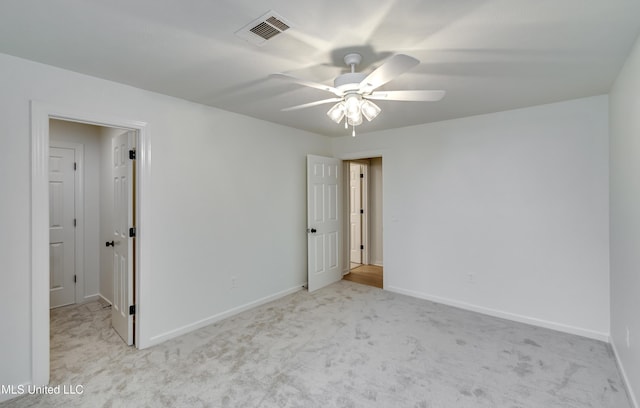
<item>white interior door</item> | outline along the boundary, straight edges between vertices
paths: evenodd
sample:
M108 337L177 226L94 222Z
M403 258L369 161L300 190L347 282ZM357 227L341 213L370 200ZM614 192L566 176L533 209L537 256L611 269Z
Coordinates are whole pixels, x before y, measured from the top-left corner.
M350 262L360 264L362 263L362 217L361 212L362 208L361 201L362 196L361 181L361 165L357 163L349 163L350 175L350 184L349 189L350 195L349 199L350 227Z
M50 246L49 250L50 262L50 307L52 308L75 303L75 229L74 225L75 211L75 153L74 149L51 147L49 151L49 222Z
M310 292L321 288L342 279L339 260L341 208L341 190L340 186L342 165L340 160L326 157L307 155L307 188L308 256L308 288Z
M135 136L134 132L127 132L112 138L113 169L112 173L113 191L113 230L112 241L106 243L113 248L113 288L112 325L116 331L128 345L133 344L133 317L128 308L133 305L133 240L130 236L130 228L134 227L133 222L133 161L129 157L129 151L133 149Z

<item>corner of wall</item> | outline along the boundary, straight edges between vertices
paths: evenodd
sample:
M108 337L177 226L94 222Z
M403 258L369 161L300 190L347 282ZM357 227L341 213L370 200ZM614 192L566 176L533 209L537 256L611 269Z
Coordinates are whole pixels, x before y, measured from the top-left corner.
M640 324L637 318L637 310L640 305L640 281L635 277L640 264L640 257L637 250L640 233L638 226L640 222L640 189L637 184L640 179L640 156L637 139L640 125L640 37L636 42L613 85L609 95L609 136L610 218L610 318L611 344L631 401L635 408L639 408L637 397L640 383Z
M631 383L628 376L620 357L620 355L616 346L616 342L614 340L612 336L610 342L613 351L617 366L621 374L625 389L633 408L640 408L638 401L634 392L633 388L631 388Z

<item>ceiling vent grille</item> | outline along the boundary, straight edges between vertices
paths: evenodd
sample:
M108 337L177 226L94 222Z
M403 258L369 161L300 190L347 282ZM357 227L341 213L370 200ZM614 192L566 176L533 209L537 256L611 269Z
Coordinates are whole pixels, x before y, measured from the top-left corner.
M270 16L266 21L270 24L282 31L285 31L290 28L289 25L288 25L279 19L273 16Z
M255 45L262 45L267 41L290 28L291 24L278 14L271 10L262 16L256 19L239 30L235 34L239 37Z

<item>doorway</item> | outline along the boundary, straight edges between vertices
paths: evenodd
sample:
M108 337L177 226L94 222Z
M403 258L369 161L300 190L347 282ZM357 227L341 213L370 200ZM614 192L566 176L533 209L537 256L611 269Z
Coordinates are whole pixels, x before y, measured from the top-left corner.
M136 228L140 229L148 224L148 214L149 206L145 198L149 196L147 181L150 177L150 144L146 130L146 123L124 119L80 109L59 107L39 102L31 101L31 294L31 351L32 371L31 382L34 386L45 385L50 381L50 283L49 178L50 119L100 126L127 129L134 134L138 145L137 161L130 166L136 168L137 184L135 199L137 206L134 212L136 216ZM138 306L145 299L140 295L144 286L140 275L144 266L149 264L149 242L138 237L136 246L131 258L135 265L136 276L135 297ZM140 314L136 312L136 324L135 331L136 339L140 339L140 324L142 320ZM136 341L136 347L143 349L144 345ZM132 338L134 330L131 324L131 331ZM132 289L129 296L135 296ZM133 316L128 317L133 323Z
M383 288L382 231L382 157L377 157L345 161L345 171L348 175L347 187L348 191L348 240L349 267L343 279L376 287Z
M53 119L49 120L50 145L49 156L50 280L50 308L77 304L83 304L98 300L112 309L111 325L127 344L133 344L133 325L129 326L129 305L135 304L133 297L132 283L135 279L135 266L129 254L135 252L135 239L129 236L129 226L135 227L135 201L135 175L129 150L135 147L135 132L124 129Z

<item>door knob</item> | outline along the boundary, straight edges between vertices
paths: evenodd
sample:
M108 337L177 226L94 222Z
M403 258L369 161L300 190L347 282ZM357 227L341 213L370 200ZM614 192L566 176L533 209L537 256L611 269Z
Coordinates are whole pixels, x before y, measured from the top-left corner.
M108 246L114 247L114 242L113 240L109 242L106 242L106 247L110 247Z
M318 231L314 228L310 228L309 230L308 228L308 232L312 233L316 233Z

